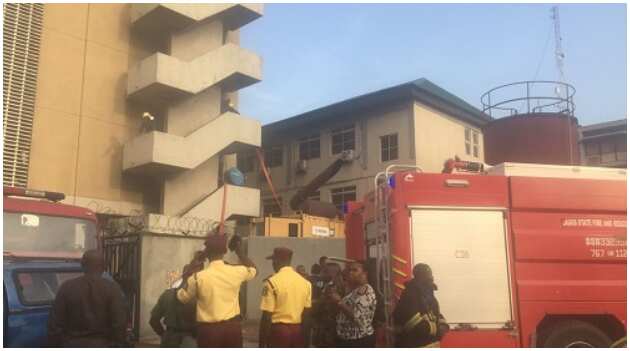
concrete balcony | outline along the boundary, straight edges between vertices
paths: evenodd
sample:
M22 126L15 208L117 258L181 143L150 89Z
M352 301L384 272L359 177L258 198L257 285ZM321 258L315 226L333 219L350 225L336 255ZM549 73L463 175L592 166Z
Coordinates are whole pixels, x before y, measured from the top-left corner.
M129 99L151 103L158 101L166 102L184 96L191 96L219 83L227 91L237 90L262 80L262 61L260 57L253 53L233 44L226 44L215 50L209 52L188 62L160 53L153 54L132 67L128 72L127 93Z
M189 169L193 169L220 152L235 153L246 147L254 146L259 147L261 143L260 122L252 119L246 118L231 112L227 112L185 137L159 132L152 132L141 135L126 143L123 149L123 171L133 173L151 175L160 175Z
M208 195L203 197L180 216L206 218L214 218L218 220L221 218L221 210L223 202L224 192L226 196L225 211L225 218L226 220L233 216L259 217L260 213L260 189L230 185L224 185Z
M182 29L196 22L199 22L214 17L220 17L228 30L235 30L262 16L263 10L263 4L218 4L132 4L131 15L132 28L139 32L147 34L166 31L174 31Z

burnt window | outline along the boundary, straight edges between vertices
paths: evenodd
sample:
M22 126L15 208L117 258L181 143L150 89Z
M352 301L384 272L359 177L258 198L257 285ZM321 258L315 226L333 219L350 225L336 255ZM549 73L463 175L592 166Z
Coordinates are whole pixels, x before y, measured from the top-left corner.
M307 160L316 158L320 158L320 136L321 135L318 134L307 137L298 140L299 144L299 160Z
M346 186L348 187L343 187L331 189L331 197L332 203L336 206L338 210L342 210L345 203L349 201L356 201L356 186Z
M341 128L332 130L332 154L335 155L348 150L355 150L355 131L353 125L349 125Z
M381 136L381 160L384 162L398 159L398 134L391 134L389 135Z
M282 166L283 158L283 153L282 146L271 146L273 147L266 148L264 152L264 158L266 166L270 168Z

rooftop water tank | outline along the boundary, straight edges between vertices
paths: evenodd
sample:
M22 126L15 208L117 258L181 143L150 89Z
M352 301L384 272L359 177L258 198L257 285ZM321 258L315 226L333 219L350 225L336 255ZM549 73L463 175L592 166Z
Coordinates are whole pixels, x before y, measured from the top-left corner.
M525 81L498 86L482 95L483 112L496 119L483 126L485 162L492 165L507 162L533 163L567 165L580 165L580 159L578 145L578 122L574 115L575 106L572 100L576 90L569 84L551 81Z

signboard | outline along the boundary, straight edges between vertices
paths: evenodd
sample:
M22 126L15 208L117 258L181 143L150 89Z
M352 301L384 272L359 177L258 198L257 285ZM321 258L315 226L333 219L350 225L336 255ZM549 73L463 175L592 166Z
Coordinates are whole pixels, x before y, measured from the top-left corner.
M328 237L333 236L333 235L328 227L316 226L312 226L312 235L315 236Z

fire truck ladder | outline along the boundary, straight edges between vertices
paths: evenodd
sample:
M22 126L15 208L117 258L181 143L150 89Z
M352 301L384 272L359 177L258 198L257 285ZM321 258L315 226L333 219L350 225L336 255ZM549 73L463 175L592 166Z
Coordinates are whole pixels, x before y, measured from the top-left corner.
M399 171L404 170L414 170L422 172L421 168L415 165L389 165L384 172L377 173L374 179L375 196L374 211L377 235L376 235L377 281L376 288L378 293L383 297L385 316L385 341L387 347L393 347L394 343L394 324L392 316L393 309L392 308L393 304L391 252L391 241L389 215L389 179L395 169Z

